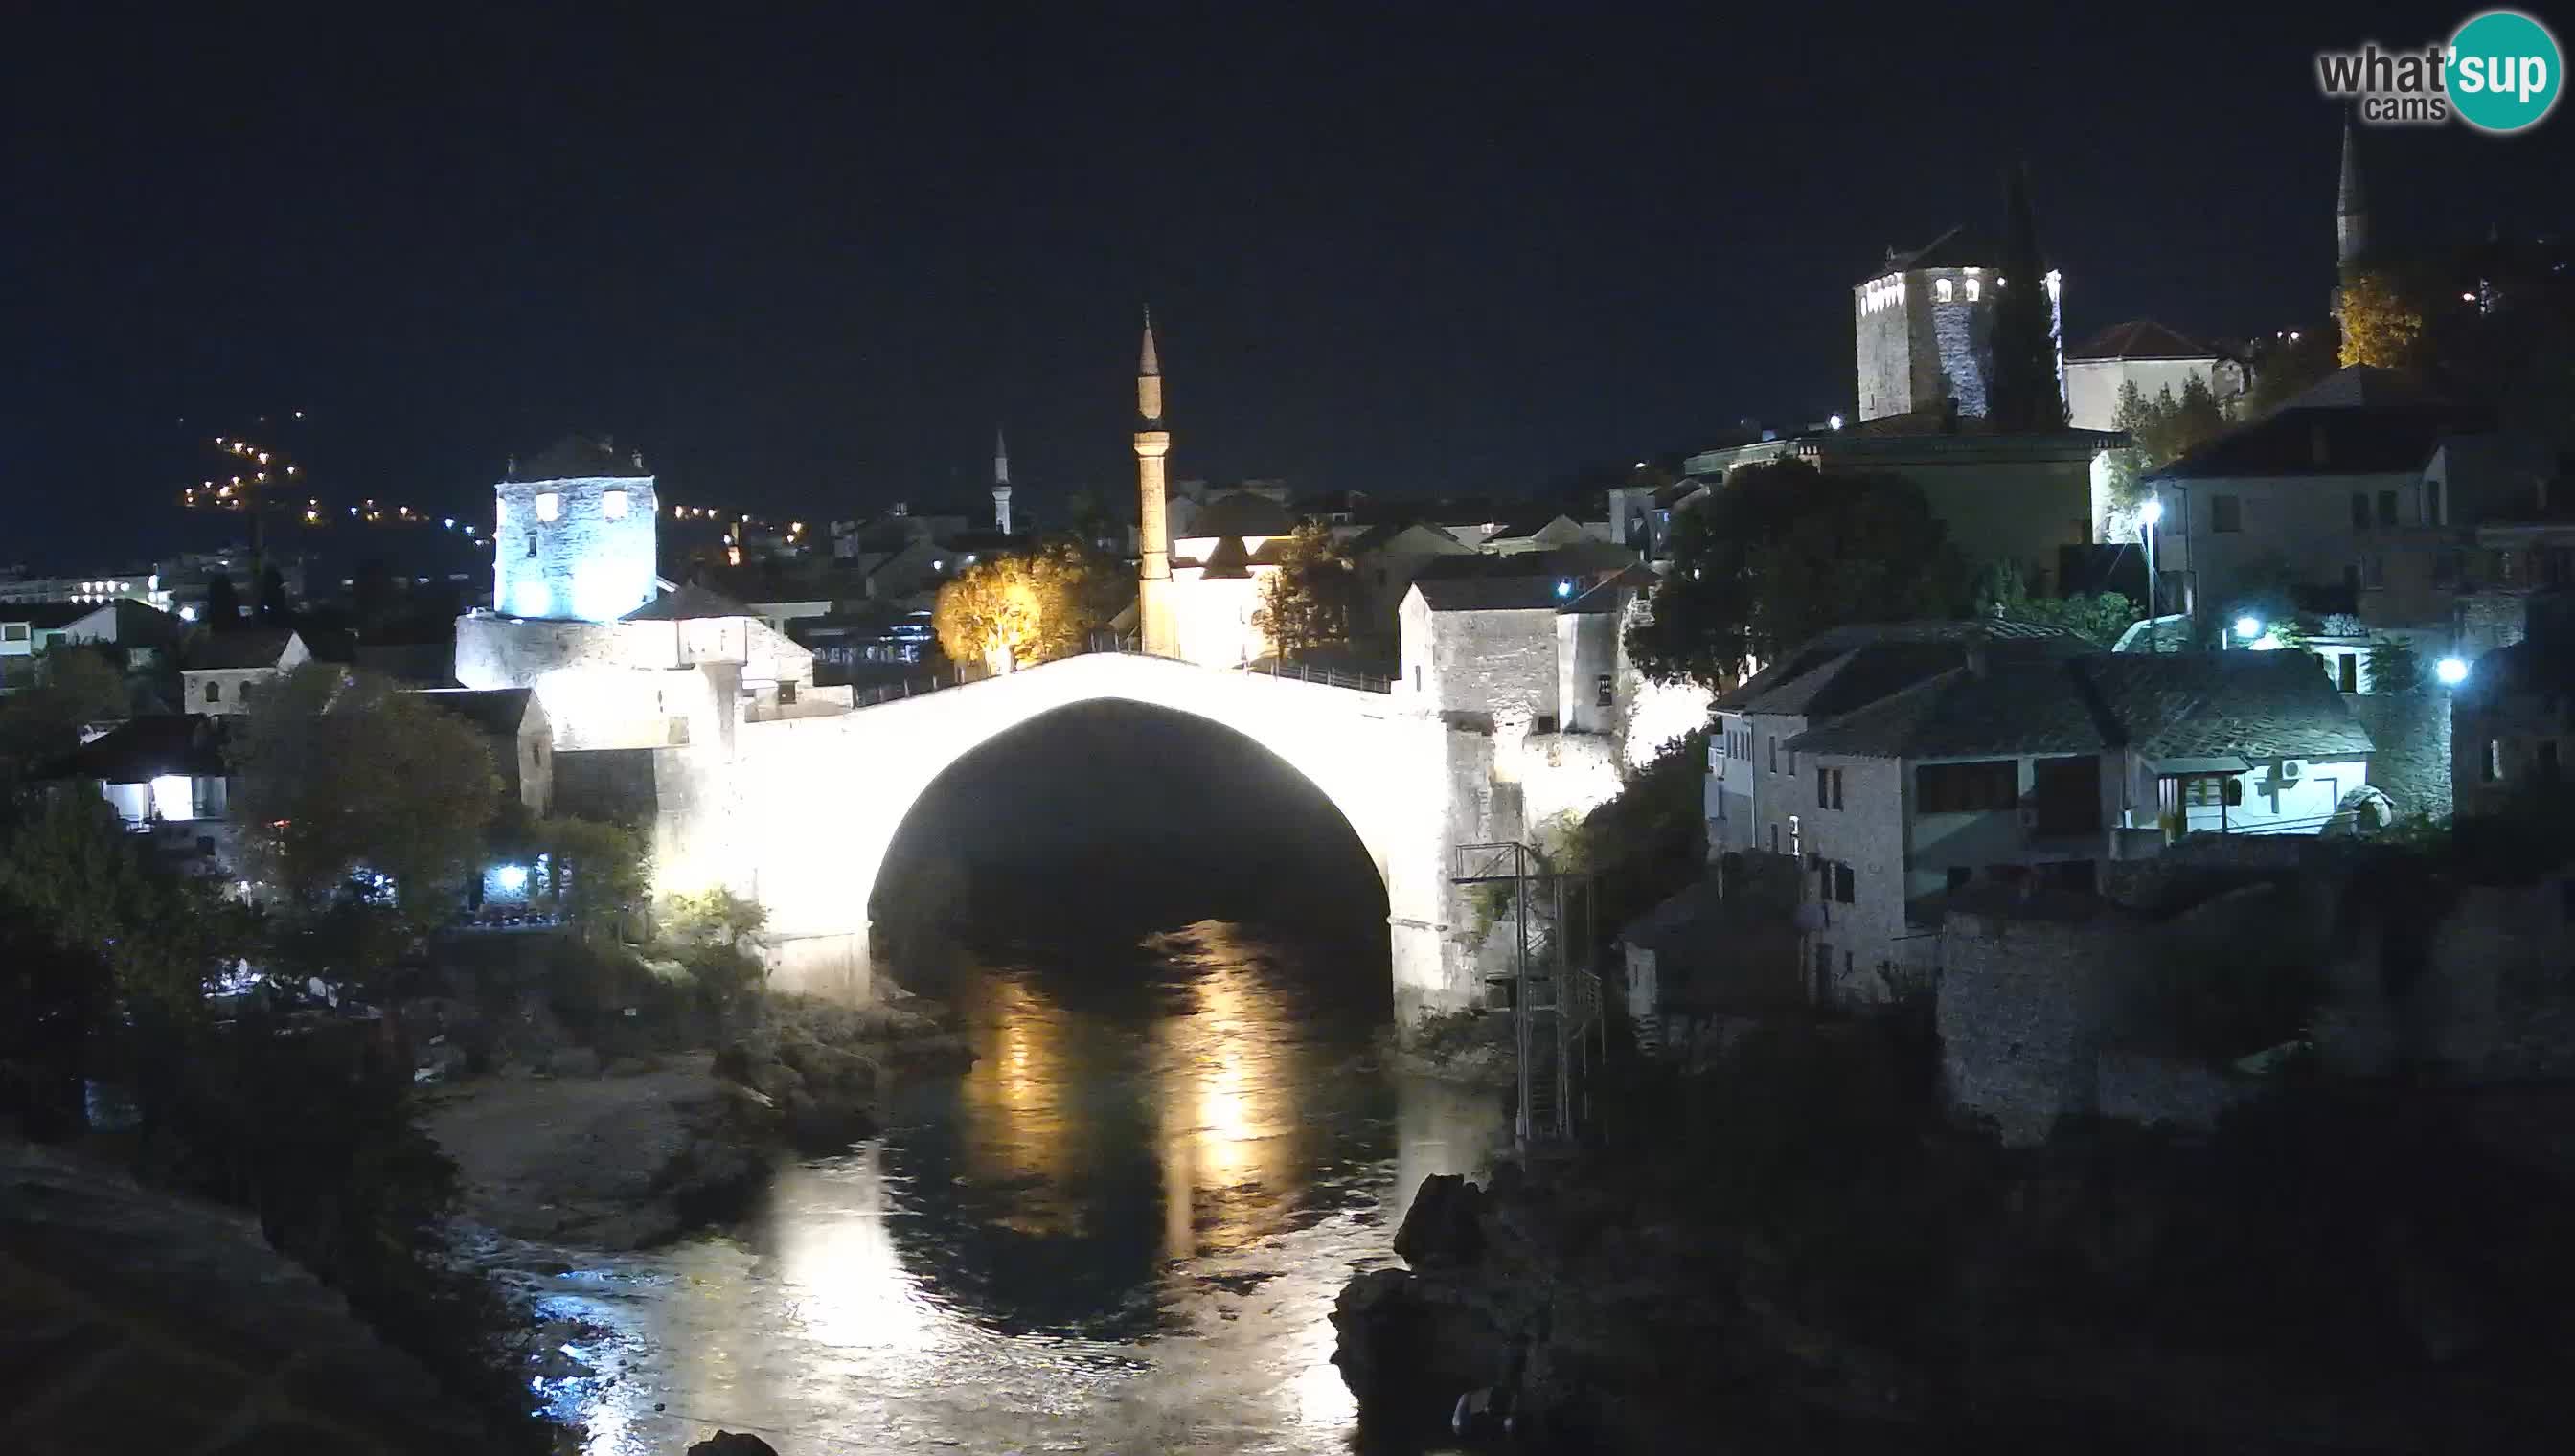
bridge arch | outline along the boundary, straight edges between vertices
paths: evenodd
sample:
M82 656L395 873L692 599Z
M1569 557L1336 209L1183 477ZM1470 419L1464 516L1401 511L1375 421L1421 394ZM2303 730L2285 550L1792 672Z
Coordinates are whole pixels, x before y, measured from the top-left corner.
M900 826L932 784L968 753L1008 731L1059 710L1092 703L1126 702L1182 714L1231 730L1280 758L1324 797L1350 826L1385 886L1397 1017L1462 1004L1467 989L1443 963L1448 809L1445 729L1384 694L1211 669L1137 655L1093 654L1030 668L992 680L843 714L738 724L730 801L692 806L693 831L665 850L666 869L687 883L693 860L713 867L769 909L781 984L866 990L874 977L866 955L870 898Z

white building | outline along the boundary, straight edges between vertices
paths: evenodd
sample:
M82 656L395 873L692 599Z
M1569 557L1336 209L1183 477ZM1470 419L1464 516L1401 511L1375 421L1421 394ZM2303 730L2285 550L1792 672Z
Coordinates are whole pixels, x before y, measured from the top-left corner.
M2372 742L2331 683L2300 653L2048 656L2044 654L1972 652L1965 663L1806 729L1778 745L1785 763L1754 762L1772 798L1796 804L1789 851L1805 880L1802 954L1818 1001L1885 1002L1923 988L1934 960L1940 895L1999 882L2030 889L2093 890L2103 861L2154 856L2169 839L2188 833L2311 834L2322 833L2366 781Z
M1267 490L1244 489L1219 494L1194 503L1186 495L1173 502L1169 593L1182 659L1205 666L1231 668L1268 657L1272 646L1255 625L1265 583L1278 570L1280 548L1297 524L1286 507Z
M2241 395L2247 384L2242 364L2151 320L2133 320L2110 327L2064 352L2064 374L2068 424L2076 429L2114 431L2122 388L2133 384L2145 403L2152 405L2167 391L2176 402L2195 379L2222 405Z
M243 629L209 634L191 650L182 673L184 713L223 716L242 713L260 686L310 661L312 656L300 636L290 629Z

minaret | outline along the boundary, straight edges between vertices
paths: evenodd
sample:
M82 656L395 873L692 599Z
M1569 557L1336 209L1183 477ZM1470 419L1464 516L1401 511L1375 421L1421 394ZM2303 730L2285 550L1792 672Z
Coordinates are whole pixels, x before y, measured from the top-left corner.
M2356 265L2368 250L2368 215L2356 148L2356 132L2347 118L2343 129L2340 178L2336 222L2339 267L2346 270Z
M1137 383L1139 419L1133 443L1139 462L1140 517L1139 628L1142 650L1149 655L1178 658L1180 647L1173 608L1167 515L1166 459L1172 439L1163 426L1163 383L1150 313L1146 312Z
M992 493L995 508L997 529L1002 535L1009 536L1012 530L1011 501L1013 493L1011 481L1006 439L1001 429L997 426Z

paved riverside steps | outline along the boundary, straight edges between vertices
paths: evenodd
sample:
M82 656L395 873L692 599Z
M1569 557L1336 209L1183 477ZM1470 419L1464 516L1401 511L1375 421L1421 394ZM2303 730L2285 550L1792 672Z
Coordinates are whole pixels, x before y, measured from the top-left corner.
M484 1449L477 1424L447 1400L425 1367L380 1340L349 1312L341 1296L265 1244L253 1220L233 1210L141 1188L119 1174L14 1140L0 1139L0 1449L26 1456L148 1452L161 1456L299 1456L303 1453L461 1453Z

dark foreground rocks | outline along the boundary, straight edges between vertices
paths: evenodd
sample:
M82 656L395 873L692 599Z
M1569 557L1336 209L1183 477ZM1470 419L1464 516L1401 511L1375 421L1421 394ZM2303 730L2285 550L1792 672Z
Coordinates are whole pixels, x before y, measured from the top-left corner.
M427 1456L491 1449L483 1431L413 1358L388 1346L351 1314L341 1296L267 1246L247 1214L138 1187L124 1176L14 1141L0 1141L0 1425L7 1450L32 1455L158 1451L417 1453Z
M712 1438L692 1444L688 1449L687 1456L779 1456L774 1448L756 1435L719 1430Z
M944 1009L925 1001L857 1007L801 996L769 997L754 1022L726 1042L714 1060L716 1075L754 1095L796 1147L813 1151L835 1150L873 1133L881 1089L901 1077L963 1071L975 1058L962 1039L947 1030Z

